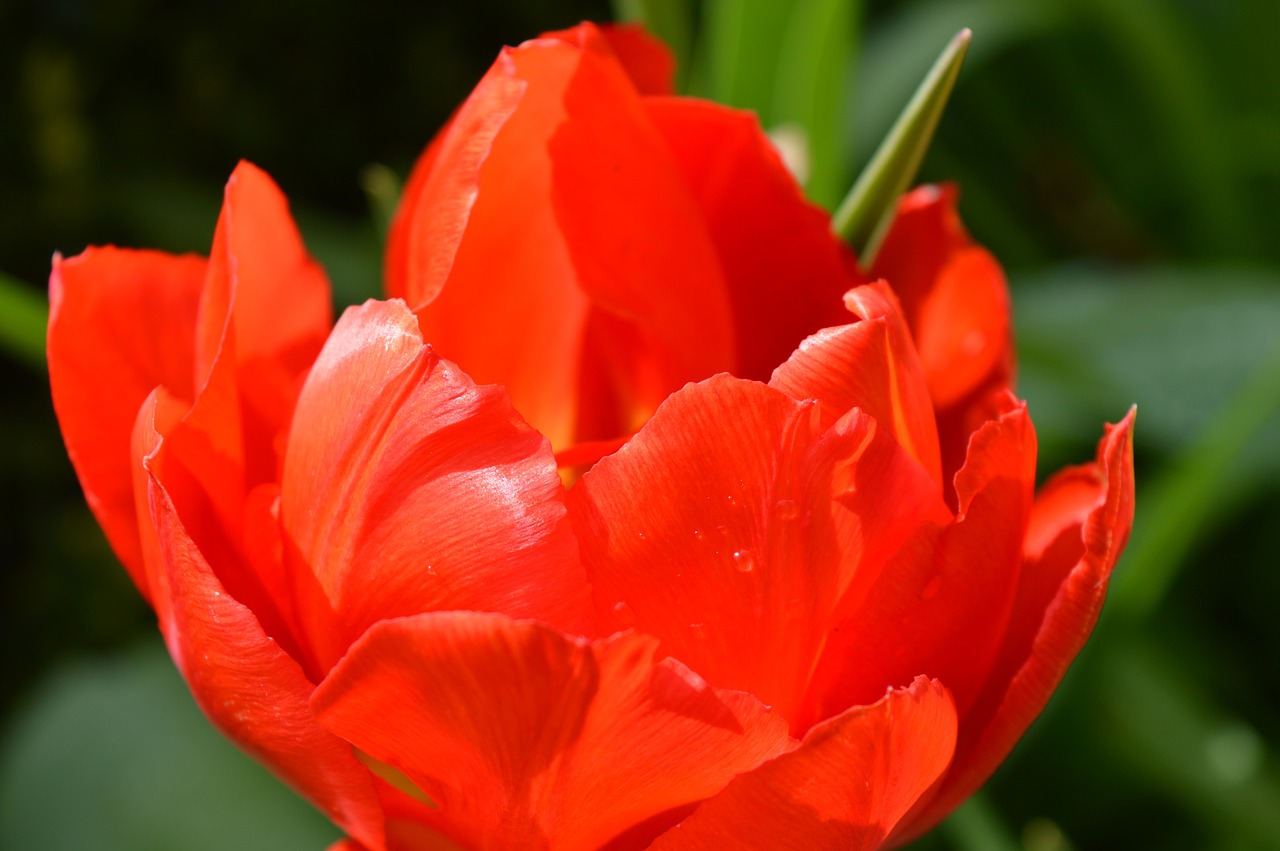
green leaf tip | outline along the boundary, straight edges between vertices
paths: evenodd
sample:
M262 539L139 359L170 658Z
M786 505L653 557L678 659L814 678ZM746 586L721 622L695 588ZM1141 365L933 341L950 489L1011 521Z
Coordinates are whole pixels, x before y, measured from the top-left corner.
M972 31L966 28L956 34L936 61L834 215L833 228L838 235L852 246L864 268L871 265L892 219L898 200L914 179L931 141L957 78L972 37Z

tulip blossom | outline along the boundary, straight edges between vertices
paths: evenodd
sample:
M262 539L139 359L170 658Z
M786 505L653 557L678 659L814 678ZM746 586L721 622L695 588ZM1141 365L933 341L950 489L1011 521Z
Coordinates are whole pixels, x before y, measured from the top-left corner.
M952 188L923 187L905 196L874 266L864 270L802 194L750 114L670 94L671 58L642 32L581 26L506 50L416 165L388 240L386 300L350 308L332 325L327 278L306 252L278 187L259 169L243 163L229 179L209 258L103 247L54 263L48 355L55 407L90 507L158 620L170 653L209 720L323 811L347 834L344 849L511 848L874 848L900 844L932 827L987 778L1042 708L1092 629L1133 516L1132 413L1106 431L1093 462L1058 473L1035 493L1035 432L1025 405L1013 395L1010 308L1000 265L962 229Z

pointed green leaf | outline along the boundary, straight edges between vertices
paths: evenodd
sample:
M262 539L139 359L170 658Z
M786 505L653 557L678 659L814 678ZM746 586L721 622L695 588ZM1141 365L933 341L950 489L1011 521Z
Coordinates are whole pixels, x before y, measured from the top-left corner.
M21 282L0 273L0 346L24 362L41 370L45 369L45 338L48 319L48 308L43 299Z
M835 231L855 249L864 267L870 265L891 220L898 200L915 177L954 85L971 39L971 32L965 28L955 36L937 60L835 214L833 225Z

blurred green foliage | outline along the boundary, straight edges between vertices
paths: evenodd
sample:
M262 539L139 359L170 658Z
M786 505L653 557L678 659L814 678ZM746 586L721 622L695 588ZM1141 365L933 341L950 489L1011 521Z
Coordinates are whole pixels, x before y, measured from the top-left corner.
M810 196L832 208L945 43L963 26L974 30L973 46L921 176L960 183L965 222L1009 269L1019 333L1020 383L1039 429L1042 472L1090 458L1102 424L1138 403L1139 519L1096 634L1050 706L989 787L919 846L924 849L1280 848L1280 696L1275 527L1280 494L1280 179L1280 4L1270 0L798 0L791 2L622 0L620 14L647 16L681 54L683 86L759 112L766 127L789 125L808 134ZM177 5L135 0L0 5L0 331L3 387L0 636L8 650L0 700L0 847L17 848L321 847L333 832L203 727L161 656L153 622L89 516L61 446L38 356L41 288L51 255L102 242L207 251L222 185L238 157L251 158L279 179L343 304L377 292L387 205L415 155L505 44L612 10L601 2L330 6L296 2Z

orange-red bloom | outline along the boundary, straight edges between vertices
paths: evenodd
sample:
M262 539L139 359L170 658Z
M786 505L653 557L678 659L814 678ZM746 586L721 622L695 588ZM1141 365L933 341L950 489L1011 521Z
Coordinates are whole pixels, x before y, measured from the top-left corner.
M1025 406L1012 395L1009 305L1000 266L962 230L951 189L921 188L905 198L874 268L862 271L793 183L751 115L669 95L670 58L642 33L581 26L506 51L416 166L387 246L390 300L349 309L332 329L327 280L305 251L276 185L247 163L231 176L209 259L107 248L54 262L48 356L56 409L91 508L156 616L174 659L209 718L343 827L350 848L872 848L899 843L929 828L984 781L1043 706L1091 629L1133 516L1132 415L1108 429L1094 462L1059 473L1035 496L1035 434Z

